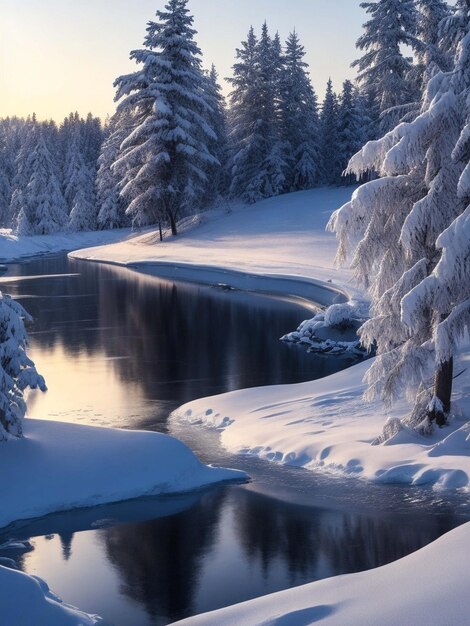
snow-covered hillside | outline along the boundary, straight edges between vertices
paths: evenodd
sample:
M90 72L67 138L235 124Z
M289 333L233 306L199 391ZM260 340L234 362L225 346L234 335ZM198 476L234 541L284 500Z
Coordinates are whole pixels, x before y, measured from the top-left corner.
M220 274L214 275L211 270L232 270L248 274L293 277L316 281L333 282L329 285L345 290L350 296L359 294L352 283L352 274L347 270L337 270L334 265L336 242L334 236L325 234L325 227L332 212L351 197L351 187L325 188L285 195L260 202L253 206L236 206L232 212L215 211L202 215L198 225L175 238L169 238L162 243L158 242L158 231L112 245L71 252L70 257L135 266L148 265L147 270L159 275L212 283L220 280ZM287 283L282 289L289 291ZM200 269L195 277L194 269ZM226 283L232 280L229 274Z

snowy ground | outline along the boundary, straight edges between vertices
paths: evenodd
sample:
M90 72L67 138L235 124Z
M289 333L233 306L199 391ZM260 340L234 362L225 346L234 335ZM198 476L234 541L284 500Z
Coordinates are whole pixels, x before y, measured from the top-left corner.
M470 523L456 529L415 553L386 566L361 573L339 576L266 596L211 613L197 616L177 623L182 626L307 626L318 623L327 626L462 626L469 623L470 607L470 597L468 593L468 583L470 572L467 547L470 541Z
M0 229L0 263L6 263L32 256L62 252L67 252L74 249L107 244L122 240L128 238L131 234L131 229L126 229L103 231L60 233L50 235L20 236L13 235L9 229Z
M404 430L386 445L372 446L371 442L380 434L387 418L404 414L409 408L403 403L387 414L379 404L367 404L362 401L362 378L369 364L363 363L327 379L299 385L244 390L217 397L201 399L179 409L172 418L221 429L221 443L232 452L256 455L268 460L319 470L346 474L378 481L427 484L450 488L468 487L470 474L470 401L470 384L467 374L456 379L456 409L463 414L454 418L450 426L436 432L433 438L423 438ZM205 222L175 239L161 244L156 242L155 234L147 234L118 244L72 253L74 257L128 265L159 275L209 282L220 282L220 271L245 272L248 288L255 288L255 276L278 277L271 290L289 294L295 291L287 277L294 278L295 283L321 280L325 286L334 286L352 298L363 299L363 294L354 287L350 271L334 269L336 239L324 230L330 214L351 196L351 188L315 190L282 196L262 202L252 207L238 208L230 214L212 214ZM456 372L469 366L470 352L463 352ZM230 273L228 282L236 279Z

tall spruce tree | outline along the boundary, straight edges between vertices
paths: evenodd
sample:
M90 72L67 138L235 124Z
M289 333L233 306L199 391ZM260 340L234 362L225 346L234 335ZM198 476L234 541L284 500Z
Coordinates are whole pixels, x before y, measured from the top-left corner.
M211 153L217 158L217 163L212 163L208 164L206 171L207 180L204 188L204 193L201 198L201 203L202 207L210 206L219 198L227 195L229 186L228 173L228 145L227 116L224 97L222 93L222 89L218 81L218 74L214 64L212 65L211 70L204 73L204 80L203 87L207 101L210 106L210 110L208 113L208 122L210 127L214 130L215 136L207 142Z
M287 39L281 75L279 93L279 101L282 139L284 143L287 156L286 179L285 187L287 191L293 191L312 188L318 183L320 166L319 141L319 126L317 98L311 83L308 72L308 64L304 61L305 51L295 30Z
M369 2L362 2L361 5L371 17L364 25L365 31L357 42L357 48L365 54L351 65L359 70L358 79L362 90L374 100L378 113L382 117L381 129L386 132L399 117L407 111L406 105L414 103L419 96L415 91L410 75L413 61L402 53L402 45L416 47L416 9L414 0L377 0Z
M30 158L31 177L26 186L25 193L29 209L28 216L28 224L20 221L22 234L49 234L64 230L67 223L67 209L60 185L58 174L58 169L46 144L44 128L40 128L36 134L36 139L34 148ZM23 221L26 216L22 216Z
M112 117L105 128L106 137L102 144L100 155L98 159L98 169L96 177L97 221L97 226L99 230L119 228L127 225L131 222L125 212L126 205L120 194L119 186L120 180L114 169L114 164L119 159L121 142L128 136L132 127L132 120L127 116L123 116L116 112Z
M405 390L416 406L406 421L414 427L427 432L433 423L444 424L450 411L453 359L459 340L470 327L470 229L470 111L468 95L470 88L470 56L469 9L463 8L459 20L467 19L467 31L459 43L457 62L453 71L439 74L430 81L420 116L411 123L401 124L379 141L368 144L350 163L350 170L358 175L369 168L375 169L383 177L359 188L350 202L335 214L330 223L340 239L339 258L343 260L351 247L355 251L353 265L359 280L368 287L372 297L372 317L361 329L361 340L368 346L377 345L378 355L367 376L369 398L379 397L390 403Z
M323 184L330 185L337 184L340 180L342 170L341 165L339 147L339 115L338 98L334 92L331 79L328 79L327 88L320 115L320 144L321 166L321 180Z
M250 27L247 38L236 51L237 62L233 65L233 76L227 79L233 88L230 97L230 139L232 154L230 162L232 178L230 193L233 197L238 197L249 203L257 202L263 197L259 183L258 172L259 165L262 159L264 142L261 132L258 108L256 104L258 92L258 76L259 72L258 57L258 43L254 28Z
M216 138L213 130L206 121L211 110L204 93L200 51L194 39L193 19L187 8L187 0L170 0L163 11L157 11L158 21L149 22L143 49L131 51L131 58L141 66L139 70L116 80L118 109L121 113L130 112L137 121L136 128L122 143L123 153L115 166L122 179L122 195L129 204L127 212L139 224L155 223L165 216L170 225L172 234L177 235L177 220L195 206L204 190L207 165L218 163L207 145Z
M416 78L418 90L422 93L426 88L427 84L432 77L440 71L449 71L452 66L452 61L451 54L442 46L441 31L441 23L450 16L451 12L449 5L443 0L417 0L417 6L418 10L417 19L417 28L416 33L417 39L416 52L417 62L414 71Z
M346 80L343 85L342 93L339 100L338 115L338 143L337 147L339 158L339 165L341 173L345 171L349 161L352 156L357 153L364 143L364 124L368 122L364 118L358 91L354 87L350 80ZM349 183L353 183L354 177L350 175L343 178L344 182Z

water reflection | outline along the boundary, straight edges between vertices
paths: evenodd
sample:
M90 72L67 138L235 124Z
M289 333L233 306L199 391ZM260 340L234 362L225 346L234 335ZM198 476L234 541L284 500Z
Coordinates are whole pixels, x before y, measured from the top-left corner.
M352 360L335 360L309 355L302 348L281 343L278 338L301 321L308 313L299 306L266 297L236 292L223 293L207 287L176 284L126 270L56 257L10 267L9 273L31 278L10 282L8 289L26 305L36 320L32 334L32 355L45 375L50 391L46 397L34 392L30 397L30 413L42 416L127 427L160 428L170 410L182 403L198 397L253 386L305 381L327 375L348 366ZM103 388L110 405L103 402ZM68 276L52 276L62 272Z
M54 590L68 600L87 610L98 612L120 626L144 626L168 624L177 619L332 575L354 572L379 566L420 548L460 522L451 506L441 509L438 514L425 513L418 507L405 513L362 513L287 504L239 486L211 490L201 494L120 504L74 513L61 513L14 529L17 538L33 537L34 551L24 554L21 565L23 569L46 577Z

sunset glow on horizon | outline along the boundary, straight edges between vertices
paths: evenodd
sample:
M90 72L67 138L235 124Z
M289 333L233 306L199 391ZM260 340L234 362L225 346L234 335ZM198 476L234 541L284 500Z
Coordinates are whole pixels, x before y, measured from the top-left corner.
M69 112L77 110L82 116L89 112L104 118L115 109L113 82L117 76L134 70L136 65L128 59L130 50L141 47L145 34L146 23L154 18L156 10L163 8L165 0L135 0L133 4L123 0L84 0L79 3L69 0L22 0L21 5L15 0L3 0L1 10L0 43L0 116L26 116L35 112L39 119L54 119L60 122ZM205 0L190 0L189 7L194 16L198 43L203 52L204 66L208 67L215 62L221 78L230 76L236 48L245 37L251 23L258 30L266 18L272 35L278 30L283 41L295 26L307 51L313 85L322 98L327 80L331 75L336 91L340 90L343 80L354 77L355 73L350 67L350 61L356 57L355 42L359 35L365 16L357 0L353 10L351 0L296 0L288 4L283 0L220 0L216 3ZM230 88L222 82L226 94Z

